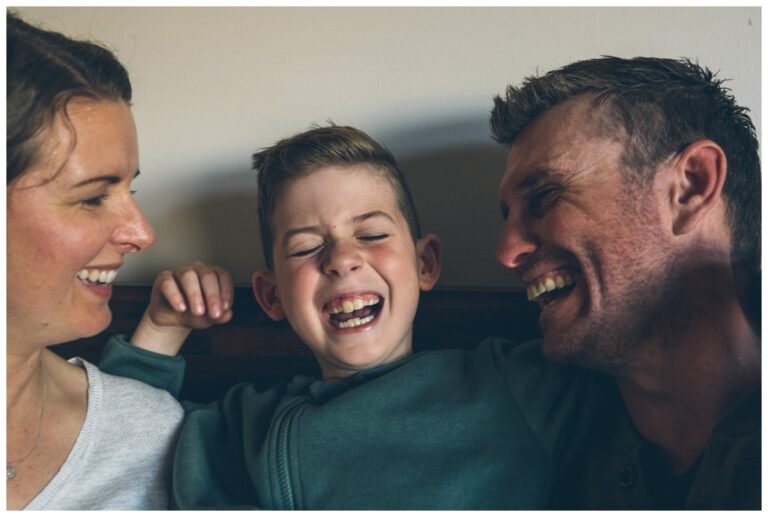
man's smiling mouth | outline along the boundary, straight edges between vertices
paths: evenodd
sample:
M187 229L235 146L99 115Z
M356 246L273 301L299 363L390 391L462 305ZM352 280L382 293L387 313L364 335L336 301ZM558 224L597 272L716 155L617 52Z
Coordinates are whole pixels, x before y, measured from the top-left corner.
M528 285L527 290L528 300L541 304L543 306L557 299L568 295L573 289L576 283L575 275L571 273L558 272L554 272L549 274L541 276L534 282Z
M367 294L351 296L343 296L330 301L324 306L324 310L327 314L329 323L336 328L341 329L350 329L360 327L368 324L372 322L380 312L383 304L380 295L372 294Z

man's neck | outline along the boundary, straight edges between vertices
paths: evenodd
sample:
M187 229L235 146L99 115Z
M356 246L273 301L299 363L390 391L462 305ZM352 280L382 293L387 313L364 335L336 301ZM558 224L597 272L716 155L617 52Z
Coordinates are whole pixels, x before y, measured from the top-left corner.
M727 412L742 400L760 384L760 349L759 338L735 297L727 300L718 299L717 307L703 313L699 311L685 325L665 333L642 345L642 349L647 351L641 361L615 378L627 409L635 425L644 438L659 447L669 459L674 473L681 474L691 466L704 449L714 428Z

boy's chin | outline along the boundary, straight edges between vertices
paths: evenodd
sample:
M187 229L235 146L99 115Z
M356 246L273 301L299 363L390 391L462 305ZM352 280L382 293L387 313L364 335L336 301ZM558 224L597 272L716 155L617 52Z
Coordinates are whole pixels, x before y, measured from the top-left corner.
M344 378L349 377L361 371L363 371L394 362L411 355L412 351L410 347L408 349L400 350L375 351L368 347L362 346L358 349L352 348L345 350L345 353L336 355L333 358L323 359L318 358L323 374L324 379L333 378Z

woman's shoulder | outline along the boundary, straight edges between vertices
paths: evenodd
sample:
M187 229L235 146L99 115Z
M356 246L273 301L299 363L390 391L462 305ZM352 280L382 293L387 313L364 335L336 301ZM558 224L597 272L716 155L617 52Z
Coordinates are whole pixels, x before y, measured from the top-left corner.
M109 374L101 371L97 366L81 358L74 358L69 361L85 369L88 379L89 407L94 403L99 404L101 412L123 419L130 419L145 424L147 420L155 421L157 426L162 422L174 424L183 419L183 409L177 400L168 392L136 380Z

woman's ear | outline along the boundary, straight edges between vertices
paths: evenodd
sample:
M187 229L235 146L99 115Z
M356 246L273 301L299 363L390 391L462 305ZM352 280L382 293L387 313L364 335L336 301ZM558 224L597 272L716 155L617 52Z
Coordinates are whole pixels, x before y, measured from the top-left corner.
M252 275L252 288L255 299L270 318L276 321L285 319L285 314L280 300L278 296L274 273L267 270L265 271L258 271Z
M437 282L439 278L441 270L441 245L439 237L434 234L428 234L416 241L416 249L418 257L419 267L419 286L421 290L428 291L432 289Z
M672 230L677 235L684 234L693 230L718 202L721 198L727 171L727 162L725 154L720 146L711 140L698 140L689 145L675 158L670 201L672 210Z

